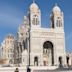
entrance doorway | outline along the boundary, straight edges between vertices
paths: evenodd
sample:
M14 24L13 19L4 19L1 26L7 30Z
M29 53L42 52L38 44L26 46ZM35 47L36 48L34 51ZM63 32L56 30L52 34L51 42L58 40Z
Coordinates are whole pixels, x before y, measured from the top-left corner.
M49 41L44 42L44 44L43 44L43 55L44 55L44 58L48 59L46 61L44 61L44 65L54 65L54 51L53 51L53 45L52 42ZM48 61L46 62L46 61ZM47 63L47 64L46 63Z
M59 67L63 67L62 61L62 57L60 55L59 60Z
M69 57L67 56L66 58L67 62L67 66L69 66Z
M36 57L38 56L34 57L34 65L37 66L38 66L38 57Z

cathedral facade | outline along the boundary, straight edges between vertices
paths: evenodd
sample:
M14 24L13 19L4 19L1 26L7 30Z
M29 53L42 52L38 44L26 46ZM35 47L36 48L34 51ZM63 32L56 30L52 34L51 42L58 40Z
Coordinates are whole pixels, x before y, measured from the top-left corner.
M61 64L64 65L66 65L66 59L65 44L65 40L64 25L64 18L63 13L59 7L60 6L55 5L52 10L52 12L50 16L51 22L51 27L49 28L42 28L41 25L41 11L38 6L34 1L30 6L29 8L28 15L26 16L24 16L24 21L22 25L21 24L18 30L17 36L18 40L17 38L20 47L18 48L22 51L19 52L19 61L20 61L22 65L27 66L25 65L36 66L55 66L53 65L57 66Z
M54 6L50 15L50 19L51 21L50 26L52 27L48 28L45 28L41 27L41 11L38 5L34 2L30 5L28 12L28 15L26 16L24 16L24 20L22 24L20 25L18 29L17 36L14 43L15 43L14 49L13 53L14 51L13 57L15 57L11 59L14 59L13 64L17 64L23 66L21 65L26 66L28 65L33 66L55 66L64 65L62 66L66 65L66 61L67 63L66 59L65 44L65 39L64 24L64 17L63 13L58 5L56 5ZM8 57L9 55L11 53L8 53ZM6 49L5 47L4 49Z

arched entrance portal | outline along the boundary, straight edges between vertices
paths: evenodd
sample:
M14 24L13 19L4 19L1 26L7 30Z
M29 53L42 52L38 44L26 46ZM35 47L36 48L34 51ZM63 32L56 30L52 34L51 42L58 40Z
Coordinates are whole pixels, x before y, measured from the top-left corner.
M43 60L44 66L53 65L54 65L54 52L53 54L54 50L53 52L53 46L52 42L48 41L46 41L45 43L44 41L43 48L43 52L44 62Z

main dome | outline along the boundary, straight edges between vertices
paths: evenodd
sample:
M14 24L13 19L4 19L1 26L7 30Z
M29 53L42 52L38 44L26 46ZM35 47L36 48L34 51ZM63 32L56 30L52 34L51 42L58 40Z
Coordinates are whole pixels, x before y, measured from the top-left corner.
M33 2L30 6L30 9L38 9L38 5L37 4Z
M58 4L56 4L53 9L52 11L55 12L60 12L61 10L59 6L56 5Z

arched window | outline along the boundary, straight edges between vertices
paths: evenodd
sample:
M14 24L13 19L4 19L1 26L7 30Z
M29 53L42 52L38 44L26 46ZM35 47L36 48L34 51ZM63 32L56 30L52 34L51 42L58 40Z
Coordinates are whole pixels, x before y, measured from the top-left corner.
M12 64L13 62L12 58L11 60L10 58L9 63Z
M58 23L59 23L57 19L56 25L58 28Z
M20 50L22 53L22 44L20 42Z
M32 20L33 25L38 25L39 23L38 16L36 15L34 15L33 22Z
M33 22L32 20L33 25L35 25L35 18L33 18Z
M44 65L45 67L46 65L46 61L43 61Z
M62 27L62 22L60 17L57 18L56 26L58 27Z
M38 18L36 18L36 25L40 24L39 23Z

